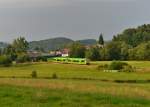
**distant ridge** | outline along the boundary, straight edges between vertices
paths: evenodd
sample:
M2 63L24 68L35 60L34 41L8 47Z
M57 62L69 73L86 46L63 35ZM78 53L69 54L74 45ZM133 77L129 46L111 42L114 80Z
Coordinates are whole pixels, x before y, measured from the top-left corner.
M45 51L54 50L60 49L64 47L65 46L66 46L76 41L73 40L68 38L62 37L56 37L58 38L44 39L46 40L35 41L29 42L29 47L30 49L34 49L38 47L39 48L41 48L45 50ZM79 42L84 45L91 45L96 44L96 40L92 39L85 39L83 40L77 40L77 42Z
M50 50L56 50L62 48L66 45L75 42L72 40L67 38L61 37L57 37L59 38L55 38L43 40L37 41L33 41L29 43L29 47L30 49L34 49L38 47L39 48L41 48L45 50L45 51Z
M79 42L84 45L94 45L98 42L94 39L86 39L82 40L77 40L77 42Z

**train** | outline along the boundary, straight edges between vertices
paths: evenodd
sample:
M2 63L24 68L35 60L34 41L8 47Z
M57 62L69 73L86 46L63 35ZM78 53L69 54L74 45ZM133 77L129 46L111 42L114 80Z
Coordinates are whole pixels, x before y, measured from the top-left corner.
M54 58L49 58L48 61L58 62L62 63L71 64L81 64L85 65L89 63L89 61L85 58L76 58L62 57L56 57Z

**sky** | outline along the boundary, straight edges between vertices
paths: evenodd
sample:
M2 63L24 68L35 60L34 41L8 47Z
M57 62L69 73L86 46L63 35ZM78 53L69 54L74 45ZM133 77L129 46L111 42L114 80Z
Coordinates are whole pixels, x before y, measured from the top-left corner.
M97 39L100 33L103 33L105 41L112 39L113 35L120 33L125 29L131 27L136 27L140 25L150 23L150 11L149 13L150 8L149 3L150 5L150 0L0 0L0 41L9 42L16 38L20 36L24 36L29 41L46 39L48 38L63 37L67 37L76 40L89 38L93 39Z

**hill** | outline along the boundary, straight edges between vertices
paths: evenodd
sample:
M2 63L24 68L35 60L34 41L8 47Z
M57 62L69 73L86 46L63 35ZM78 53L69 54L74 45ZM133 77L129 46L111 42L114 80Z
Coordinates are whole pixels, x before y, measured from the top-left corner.
M64 47L67 46L72 43L75 42L74 40L67 38L62 37L58 37L58 38L47 39L45 40L35 41L29 42L29 47L31 50L34 49L38 48L43 49L46 51L51 50L56 50ZM84 45L91 45L96 44L96 40L92 39L86 39L84 40L79 40L76 42L79 42Z
M84 40L80 40L76 41L79 42L84 45L93 45L97 43L98 42L94 39L85 39Z
M34 49L38 47L39 48L41 48L45 50L45 51L50 50L54 50L59 49L65 46L66 45L67 45L75 41L72 40L67 38L59 37L60 38L55 38L43 40L37 41L33 41L29 43L29 47L30 49Z

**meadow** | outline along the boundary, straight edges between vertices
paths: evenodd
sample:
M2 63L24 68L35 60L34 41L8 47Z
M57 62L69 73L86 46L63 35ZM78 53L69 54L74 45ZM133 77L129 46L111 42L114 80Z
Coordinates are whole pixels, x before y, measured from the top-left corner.
M137 68L137 72L128 73L122 72L104 72L97 69L98 65L102 65L111 62L105 61L100 62L91 62L91 65L64 64L48 62L46 63L30 63L14 65L10 67L0 67L0 105L3 107L149 107L150 105L150 61L129 61L128 63ZM37 71L37 78L32 78L31 75L32 71ZM53 74L57 74L57 78L52 78Z

